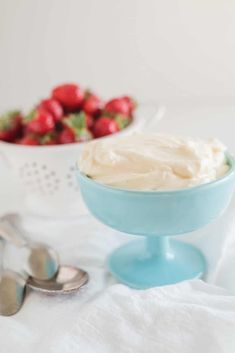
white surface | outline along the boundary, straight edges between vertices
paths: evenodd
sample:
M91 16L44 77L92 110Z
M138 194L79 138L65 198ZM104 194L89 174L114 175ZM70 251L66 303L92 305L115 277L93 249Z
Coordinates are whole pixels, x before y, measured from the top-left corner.
M217 1L159 0L35 0L0 0L0 90L1 94L0 111L13 105L27 107L31 106L40 98L45 96L53 85L63 81L72 80L96 89L105 97L125 92L129 92L144 100L158 97L160 103L179 102L215 102L232 102L234 98L235 78L235 23L234 18L235 2L230 0Z
M64 337L60 338L56 346L56 353L75 353L80 347L87 353L95 352L112 353L138 353L142 352L155 353L169 353L178 352L182 353L201 352L221 353L234 351L235 346L234 337L235 298L216 287L210 287L199 281L185 282L173 287L165 287L141 291L133 290L121 285L112 286L91 305L81 312L74 325Z
M131 240L131 237L119 234L103 226L89 215L85 215L75 222L65 223L41 222L28 218L24 219L26 228L32 238L47 242L59 252L62 263L80 266L90 273L90 283L80 293L69 296L48 297L37 293L29 293L22 310L13 317L0 317L0 331L1 353L11 353L13 349L18 353L75 353L79 351L89 353L114 353L124 352L143 353L147 352L172 353L178 352L193 353L203 352L220 353L231 353L235 348L235 294L234 267L234 253L235 243L234 239L235 223L234 216L235 206L234 204L221 220L192 235L188 238L205 252L209 266L208 282L220 284L229 291L203 284L199 281L143 291L138 291L116 284L105 268L105 258L110 251L124 241ZM13 253L7 252L7 259Z
M231 353L235 348L235 283L234 279L235 237L235 198L222 218L198 232L185 236L184 240L196 244L205 254L209 265L206 279L209 285L198 281L144 291L136 291L115 283L105 267L105 258L110 251L121 243L133 239L110 229L97 222L92 216L85 214L72 222L58 222L37 220L29 217L24 217L24 224L31 237L48 243L58 251L63 263L80 266L89 272L91 279L87 287L81 292L70 297L48 297L33 293L28 296L21 311L14 317L0 317L0 353L10 353L14 350L18 353L52 353L74 353L78 351L88 353L114 353L119 352L142 353L146 352L171 353L179 352L196 353L200 352ZM212 107L206 106L199 108L192 107L184 108L175 107L169 108L165 118L159 125L159 129L167 132L197 135L216 135L230 146L231 151L235 152L235 146L233 136L235 107ZM16 186L11 183L8 175L1 168L0 209L1 213L8 209L18 209L22 207L21 195ZM222 286L216 289L212 284Z

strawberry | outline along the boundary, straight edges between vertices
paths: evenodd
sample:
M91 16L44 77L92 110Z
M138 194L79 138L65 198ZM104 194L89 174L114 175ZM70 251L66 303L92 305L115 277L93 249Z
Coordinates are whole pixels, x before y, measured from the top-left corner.
M122 97L120 98L115 98L109 101L105 104L104 111L107 113L115 113L124 115L128 116L130 113L130 106L126 99L123 99Z
M19 135L22 129L22 117L20 112L18 111L10 111L0 116L0 140L11 142Z
M88 115L97 116L101 110L102 106L102 102L100 98L96 95L88 91L87 91L85 95L85 99L83 104L83 108L84 112L88 114Z
M128 96L123 96L122 99L126 101L129 106L129 115L132 115L137 106L137 102L132 98Z
M94 135L96 137L100 137L112 134L118 132L120 129L117 122L113 119L109 117L105 116L102 116L96 121L93 129Z
M104 108L104 111L107 113L111 114L111 115L115 113L120 114L127 116L131 116L136 107L136 103L131 97L127 96L122 96L124 97L115 98L107 102Z
M83 91L78 85L74 84L66 84L58 86L52 90L52 97L56 100L60 102L63 107L68 111L74 111L78 110L81 106L83 102L84 97L84 93Z
M39 139L40 138L36 137L36 135L32 134L26 134L25 136L18 141L17 142L18 144L23 145L35 146L41 144L39 143Z
M94 124L94 120L92 116L87 114L85 114L86 118L85 116L86 126L88 129L92 128L93 124Z
M39 110L44 110L50 113L53 117L55 122L57 122L61 120L63 116L63 109L61 105L57 100L50 98L41 101L37 108Z
M61 132L59 136L59 143L61 144L65 144L77 142L76 141L75 135L71 128L68 127L64 127L64 128Z
M131 116L127 116L119 114L118 114L114 116L114 119L117 123L120 129L121 130L125 129L131 122L132 121L132 117Z
M36 109L31 112L25 119L24 123L26 124L27 132L36 133L41 134L42 135L54 130L55 126L55 124L53 116L48 112L44 110L40 109Z
M84 142L92 139L93 138L92 134L87 127L87 115L83 112L79 112L81 113L71 114L67 116L67 117L63 119L64 128L61 133L59 139L60 143L61 143Z

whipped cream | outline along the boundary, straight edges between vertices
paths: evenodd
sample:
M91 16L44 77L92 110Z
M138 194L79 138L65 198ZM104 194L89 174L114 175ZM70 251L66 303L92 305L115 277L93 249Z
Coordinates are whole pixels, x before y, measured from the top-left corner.
M226 162L225 152L226 148L221 142L216 139L203 140L198 138L182 137L160 134L135 134L128 136L110 139L101 139L90 142L85 145L80 158L79 165L80 171L98 182L114 187L126 189L147 191L150 190L172 190L191 187L215 180L225 174L229 168Z

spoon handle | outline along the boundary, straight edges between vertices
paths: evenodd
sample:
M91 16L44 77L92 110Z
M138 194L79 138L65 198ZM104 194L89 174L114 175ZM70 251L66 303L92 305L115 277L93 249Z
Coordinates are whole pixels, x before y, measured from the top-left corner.
M1 278L3 271L3 262L4 262L3 260L5 244L3 243L5 243L4 239L0 239L0 278Z
M16 246L19 247L26 246L28 243L27 239L25 237L19 229L12 223L8 220L2 219L0 221L0 236L6 240L12 243Z

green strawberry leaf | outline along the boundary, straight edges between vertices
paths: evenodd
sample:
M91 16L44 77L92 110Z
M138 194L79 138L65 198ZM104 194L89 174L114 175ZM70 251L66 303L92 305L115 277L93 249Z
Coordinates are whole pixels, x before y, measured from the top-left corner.
M65 120L64 118L64 123L74 131L76 135L76 131L81 129L86 128L86 116L84 112L79 112L81 113L70 114Z
M55 136L54 132L50 132L52 133L48 133L41 137L40 140L41 144L45 144L49 142L53 139L55 138Z
M21 112L17 110L13 111L9 111L5 113L0 116L0 130L5 131L11 129L12 125L13 122L15 118L21 114Z
M115 117L115 121L116 121L118 125L121 130L128 126L130 124L131 120L131 118L120 114L117 114Z
M87 141L88 141L92 139L92 135L90 131L86 128L81 128L83 129L76 130L75 135L77 141L82 141L80 142Z
M24 118L24 121L22 121L26 124L33 120L34 117L36 113L36 109L32 109Z
M106 117L115 118L115 113L107 111L104 110L101 115Z

